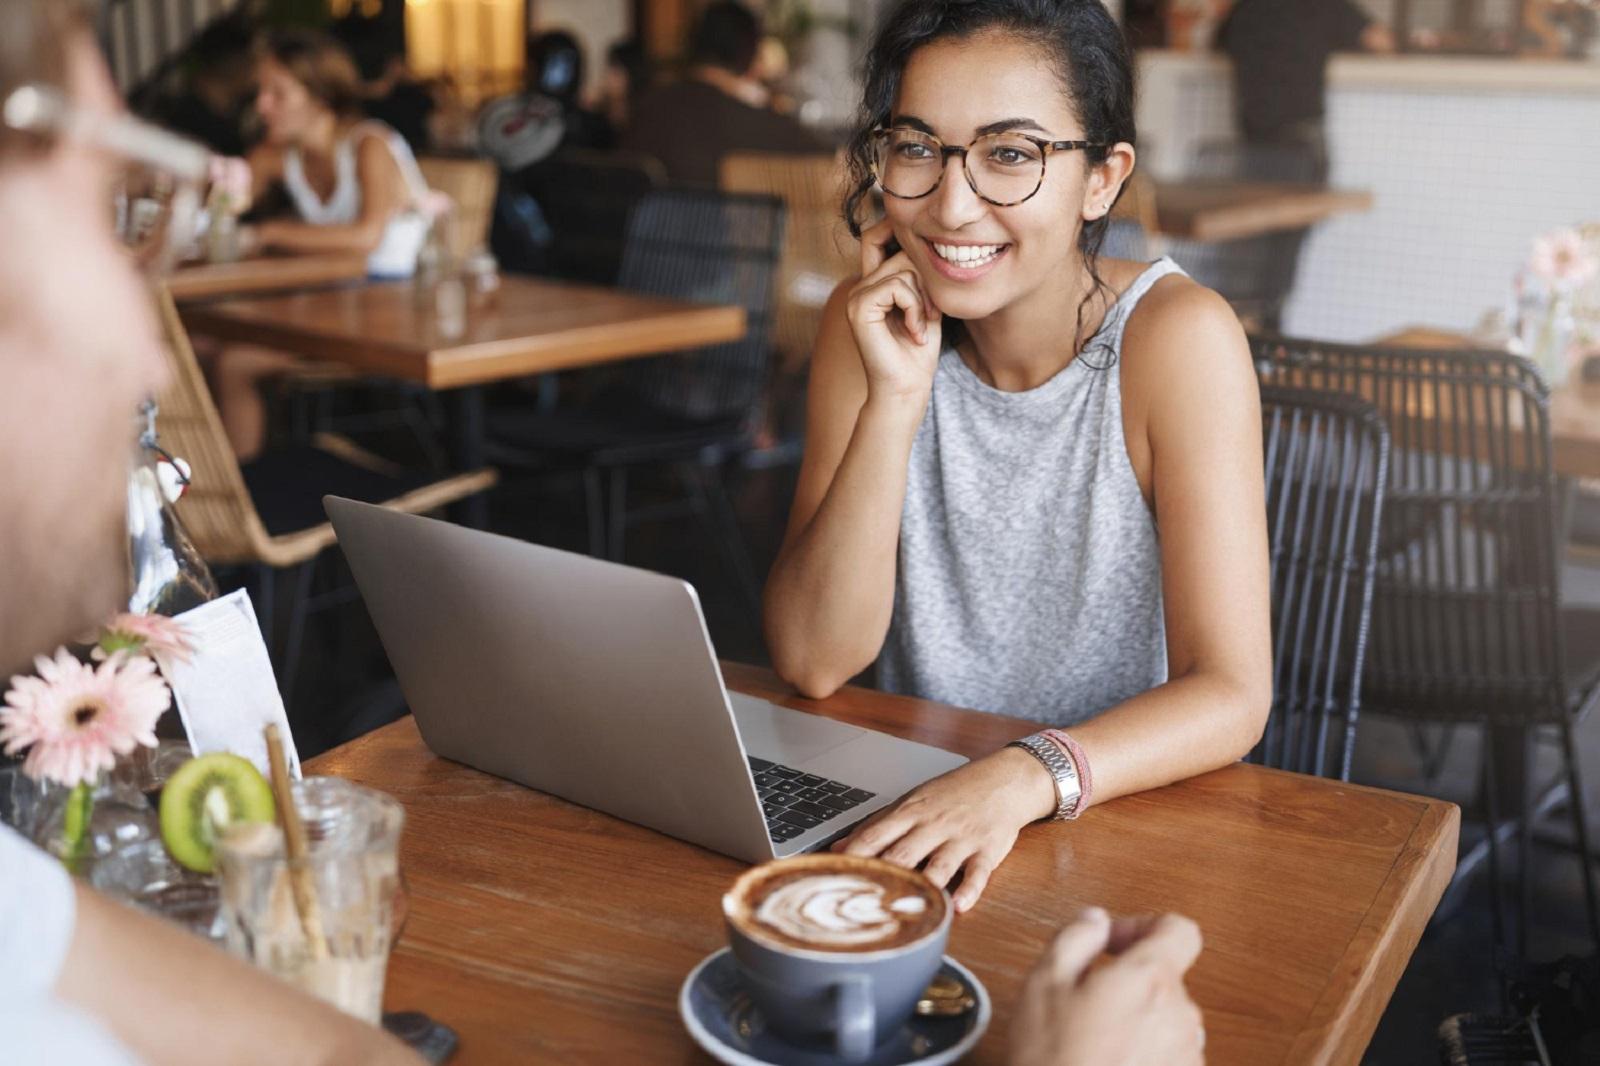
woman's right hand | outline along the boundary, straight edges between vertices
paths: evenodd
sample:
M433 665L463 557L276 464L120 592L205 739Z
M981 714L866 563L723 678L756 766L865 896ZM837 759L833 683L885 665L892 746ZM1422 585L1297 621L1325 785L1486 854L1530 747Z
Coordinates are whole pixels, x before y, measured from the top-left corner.
M906 252L887 253L893 234L888 220L883 220L862 233L862 278L849 294L846 313L866 372L870 400L874 398L925 403L931 388L941 349L942 314L928 296Z

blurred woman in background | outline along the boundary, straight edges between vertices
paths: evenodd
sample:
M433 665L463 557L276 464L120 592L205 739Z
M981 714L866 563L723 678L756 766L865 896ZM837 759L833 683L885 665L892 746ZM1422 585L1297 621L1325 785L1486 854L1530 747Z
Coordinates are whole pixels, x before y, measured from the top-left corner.
M274 187L283 189L299 218L269 220L240 228L240 246L245 254L262 251L296 254L365 254L369 277L409 278L428 235L427 185L405 140L389 126L362 117L361 80L350 56L332 38L300 30L271 35L261 48L256 66L257 83L256 108L264 128L264 141L248 155L255 200ZM254 459L265 444L267 413L260 385L300 364L284 351L236 345L223 351L213 364L213 386L219 412L240 460Z

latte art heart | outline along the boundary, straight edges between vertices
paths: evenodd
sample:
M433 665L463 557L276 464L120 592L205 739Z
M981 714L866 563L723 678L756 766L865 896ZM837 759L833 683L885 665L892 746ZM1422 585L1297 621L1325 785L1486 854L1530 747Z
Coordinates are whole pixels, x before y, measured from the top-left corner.
M895 938L906 924L921 925L928 901L915 894L889 900L885 885L853 874L820 874L796 879L773 889L760 903L753 917L757 923L794 940L814 944L821 948L854 947Z

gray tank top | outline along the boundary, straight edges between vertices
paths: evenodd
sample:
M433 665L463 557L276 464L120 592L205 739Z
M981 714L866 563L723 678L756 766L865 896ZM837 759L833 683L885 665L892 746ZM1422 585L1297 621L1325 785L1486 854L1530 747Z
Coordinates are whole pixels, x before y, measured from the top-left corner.
M1165 257L1150 265L1109 309L1099 330L1076 360L1043 385L1024 392L1003 392L983 383L950 347L941 355L927 412L914 441L902 520L893 618L877 666L882 689L1058 725L1075 725L1168 679L1157 530L1130 463L1124 436L1120 384L1120 360L1124 328L1135 306L1159 279L1182 270Z

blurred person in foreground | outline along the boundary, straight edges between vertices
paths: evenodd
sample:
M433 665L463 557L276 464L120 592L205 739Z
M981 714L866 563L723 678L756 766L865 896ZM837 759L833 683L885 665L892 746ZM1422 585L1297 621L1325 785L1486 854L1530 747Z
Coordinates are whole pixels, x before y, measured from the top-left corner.
M1334 53L1353 51L1384 53L1395 51L1394 36L1387 26L1373 20L1355 0L1239 0L1218 31L1217 45L1233 62L1236 109L1240 131L1246 144L1302 149L1308 154L1312 179L1326 182L1330 167L1325 123L1327 62Z
M106 206L116 161L84 139L25 135L0 124L0 226L6 234L0 268L0 445L18 457L0 486L0 666L19 669L31 655L77 637L120 605L126 586L125 494L138 402L160 389L164 377L159 334L147 291L111 230ZM0 825L0 1056L7 1064L100 1064L414 1063L419 1061L394 1039L159 920L122 907L71 881L60 864ZM85 4L53 0L0 0L0 106L25 84L63 90L80 112L72 127L92 126L121 112L106 69L95 51Z
M672 183L716 187L720 160L727 153L745 151L805 154L830 150L792 117L772 111L769 91L760 79L757 61L763 33L759 18L740 3L725 0L707 5L691 34L691 67L685 79L650 90L638 99L622 148L658 158Z

